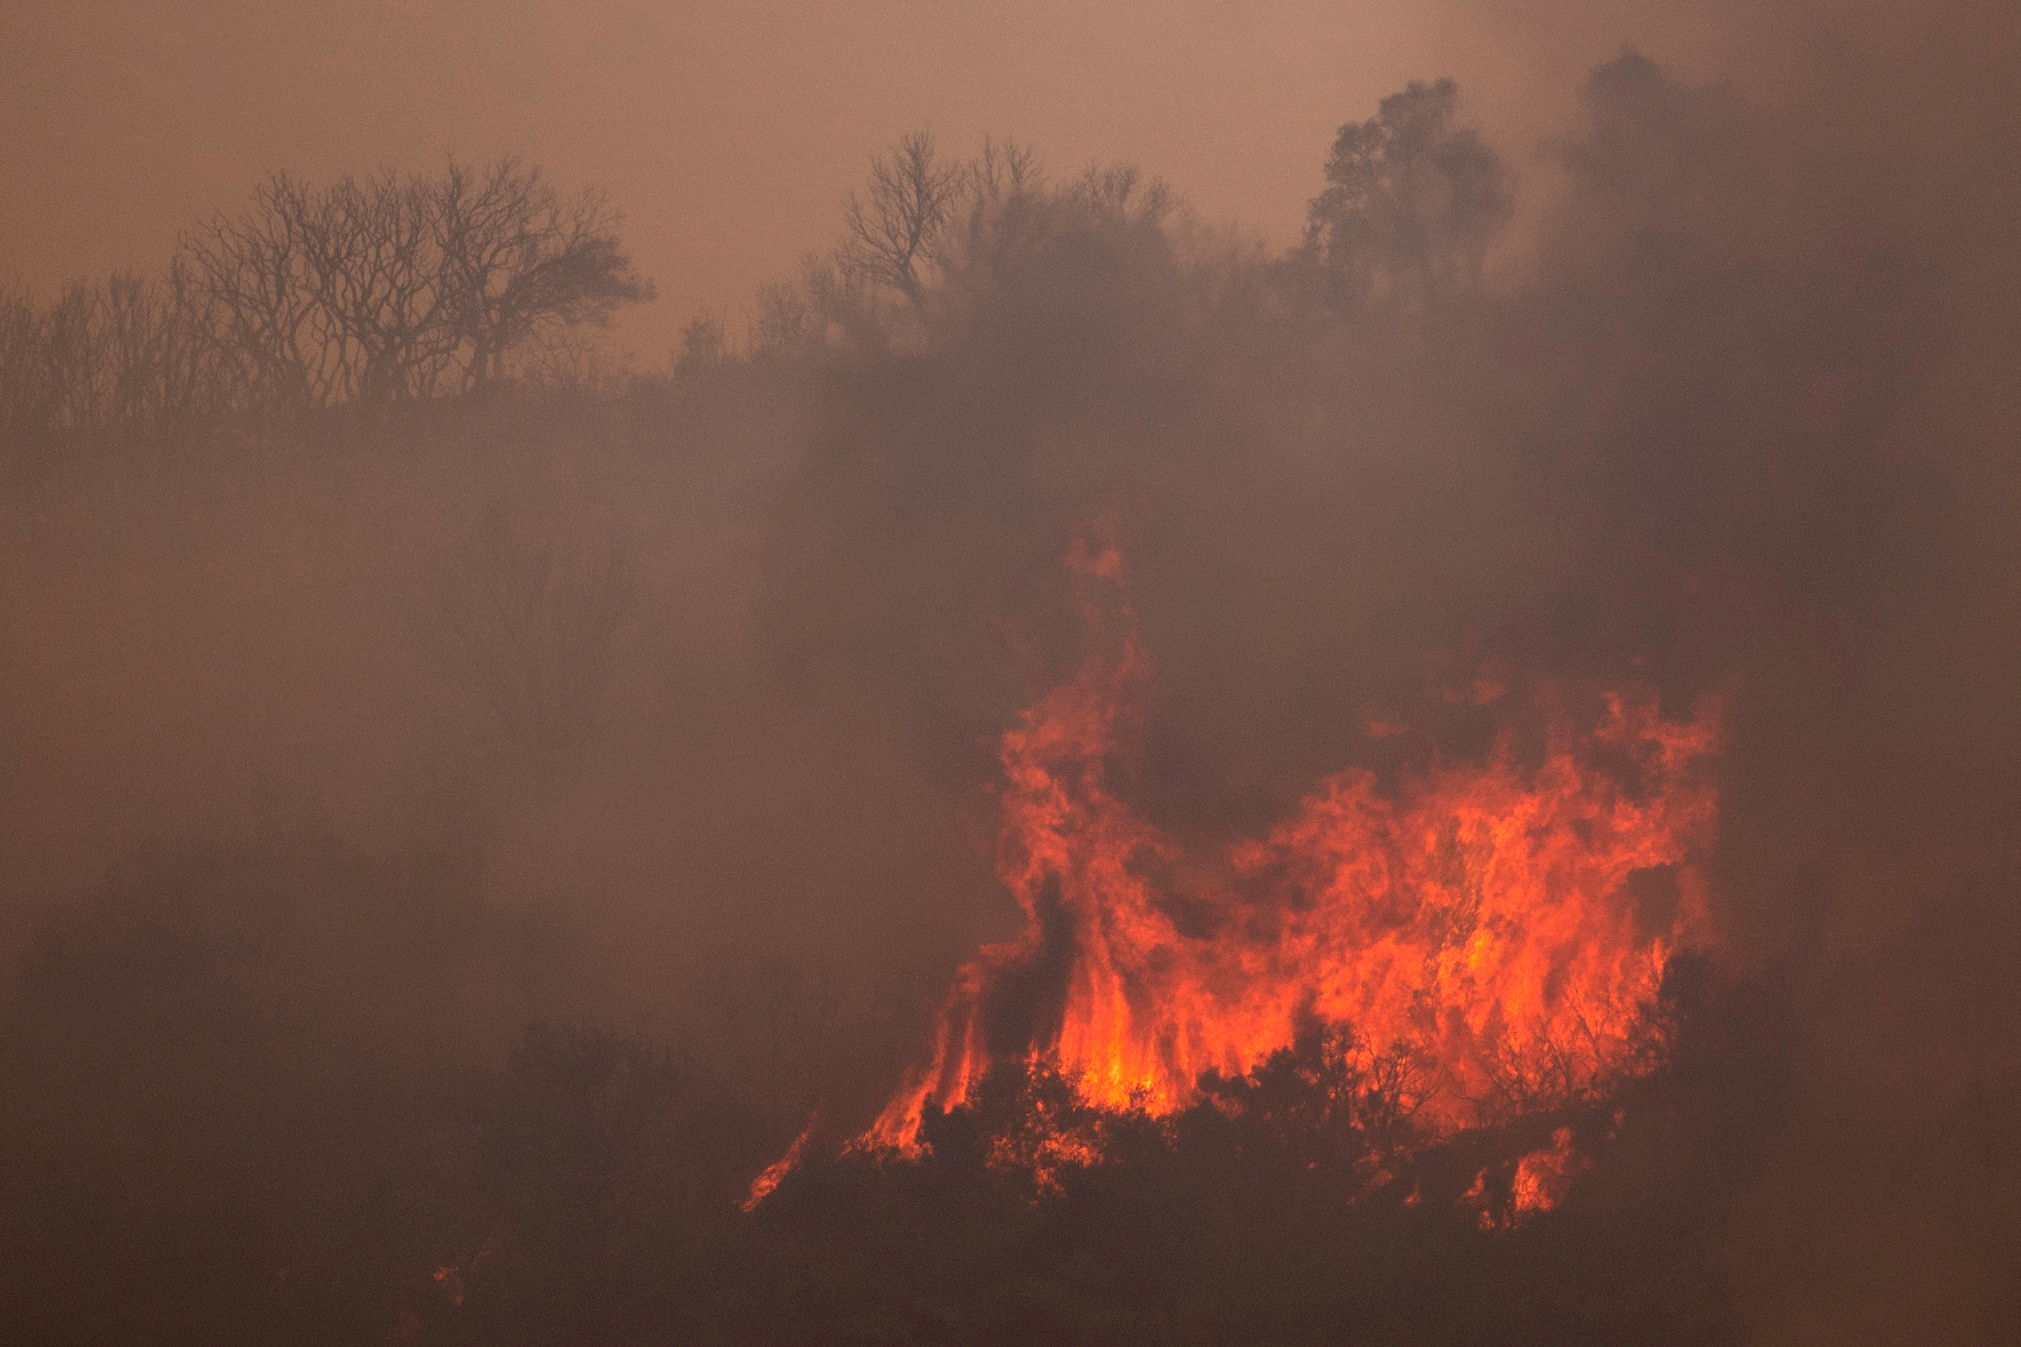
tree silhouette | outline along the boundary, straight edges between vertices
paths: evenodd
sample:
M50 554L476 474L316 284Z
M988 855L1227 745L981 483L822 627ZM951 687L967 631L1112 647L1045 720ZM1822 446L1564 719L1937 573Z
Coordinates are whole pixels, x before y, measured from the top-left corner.
M503 378L509 353L529 339L553 330L607 325L618 306L652 299L653 286L635 273L615 234L618 216L605 197L591 188L567 200L542 178L540 169L508 156L477 171L451 160L441 177L429 182L443 306L468 354L463 370L466 385Z
M1376 118L1342 126L1324 170L1330 186L1310 203L1305 251L1326 276L1329 298L1345 308L1385 299L1407 309L1422 308L1478 280L1485 251L1513 213L1513 195L1504 166L1473 130L1455 125L1458 91L1451 79L1428 85L1418 81L1382 100Z
M901 138L887 155L874 158L869 182L863 194L849 193L844 210L845 233L840 252L846 267L876 282L894 288L915 304L924 302L925 284L920 272L950 216L964 177L962 167L938 160L932 135L918 130Z
M505 377L515 350L582 326L606 326L617 306L651 299L652 284L636 274L615 232L617 213L593 190L565 200L533 167L508 156L476 171L452 159L438 175L405 177L388 170L363 181L348 175L316 188L282 172L269 177L238 216L220 215L182 237L179 257L219 309L222 339L248 362L263 392L286 405L322 406L345 401L388 401L466 389Z

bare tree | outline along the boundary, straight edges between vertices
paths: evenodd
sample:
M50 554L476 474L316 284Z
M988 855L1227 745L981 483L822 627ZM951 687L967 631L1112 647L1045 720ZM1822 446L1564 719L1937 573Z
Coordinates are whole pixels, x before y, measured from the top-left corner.
M898 290L916 305L924 301L925 290L920 270L931 258L934 243L948 221L966 175L962 166L943 163L937 157L932 136L924 130L904 135L887 154L874 158L869 182L862 194L851 191L844 205L845 234L839 254L845 266L868 279Z
M182 236L177 256L218 309L221 336L245 365L253 395L285 405L324 405L346 395L346 351L311 270L305 225L314 207L313 196L288 174L276 173L256 189L252 202L237 217L219 215Z
M221 312L226 340L244 357L260 391L284 403L310 406L421 397L504 378L514 352L534 345L551 354L563 333L585 326L607 326L617 306L651 299L652 284L637 274L615 234L618 216L594 190L565 199L531 166L508 156L478 170L451 160L440 175L404 177L388 170L363 181L347 175L324 188L310 188L284 173L270 176L240 215L217 217L183 237L179 259Z
M1067 189L1066 199L1085 208L1098 218L1125 224L1159 224L1179 206L1179 198L1169 184L1158 178L1146 180L1134 165L1120 163L1102 167L1092 165Z
M231 408L239 385L239 369L218 337L215 307L194 283L186 267L175 260L164 280L154 281L125 272L114 273L98 293L106 359L104 413L108 421L177 429L199 424Z
M1016 251L1041 230L1048 194L1036 153L1018 142L985 137L978 154L966 164L958 200L936 258L942 277L960 287L969 286L977 272L987 272Z
M172 266L167 281L152 281L122 270L103 281L78 281L65 286L47 307L38 307L24 291L0 293L0 398L5 400L5 421L11 430L60 431L143 424L159 428L182 427L222 409L230 399L236 376L214 335L210 309L181 266Z
M425 396L435 391L464 341L447 300L443 262L435 246L438 185L424 180L404 181L389 171L364 182L345 176L327 188L303 197L297 221L316 301L339 351L349 396L373 402Z
M617 307L654 298L654 286L635 272L615 233L620 217L601 194L590 188L566 200L543 178L539 169L509 155L475 172L452 159L442 177L432 184L433 224L440 261L438 284L442 300L459 340L468 343L467 386L502 378L507 356L523 342L561 329L608 325Z
M1033 194L1042 186L1043 174L1036 152L1029 146L1012 139L999 140L986 134L978 153L967 165L964 188L972 209L978 205L997 205Z
M11 435L40 426L45 418L46 391L43 370L39 315L30 294L18 285L0 286L0 427Z

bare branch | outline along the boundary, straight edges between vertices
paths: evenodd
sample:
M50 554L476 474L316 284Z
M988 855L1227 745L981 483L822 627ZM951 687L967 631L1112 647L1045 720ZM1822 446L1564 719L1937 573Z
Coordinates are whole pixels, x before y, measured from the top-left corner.
M851 191L844 206L845 235L840 254L845 266L875 282L895 288L917 305L925 296L920 267L931 259L933 245L946 223L964 177L963 168L938 162L931 133L919 130L902 137L887 155L873 159L870 180L862 194Z

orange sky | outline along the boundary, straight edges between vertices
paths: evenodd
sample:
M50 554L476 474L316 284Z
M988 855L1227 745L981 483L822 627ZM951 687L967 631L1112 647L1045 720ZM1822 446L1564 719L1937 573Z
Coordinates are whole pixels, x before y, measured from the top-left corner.
M954 150L989 130L1032 142L1056 171L1119 156L1175 182L1209 223L1242 222L1281 242L1294 235L1335 128L1411 78L1453 74L1519 169L1566 113L1580 72L1629 41L1691 75L1728 72L1745 48L1716 40L1702 9L1593 0L1518 5L1486 0L1108 0L859 0L846 4L656 0L70 0L48 7L9 3L0 30L0 273L44 292L67 277L163 263L178 227L242 199L261 173L283 167L314 176L520 149L567 184L598 183L627 211L626 238L662 297L626 319L619 334L642 366L658 365L679 326L700 307L742 314L753 285L791 270L801 253L832 238L838 202L878 148L912 127L929 126Z

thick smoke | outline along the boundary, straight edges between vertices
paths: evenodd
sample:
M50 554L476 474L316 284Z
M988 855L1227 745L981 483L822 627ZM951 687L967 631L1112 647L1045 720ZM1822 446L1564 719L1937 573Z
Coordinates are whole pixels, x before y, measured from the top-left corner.
M1076 528L1102 519L1123 545L1159 689L1126 790L1157 826L1202 843L1258 833L1327 773L1481 755L1501 723L1460 687L1655 683L1674 715L1716 690L1730 709L1715 880L1732 937L1721 984L1750 989L1759 1088L1737 1123L1710 1097L1680 1130L1736 1138L1713 1254L1745 1331L1765 1341L1971 1341L2013 1317L2016 1301L2021 919L2021 482L2014 98L2012 16L1961 6L1941 24L1735 22L1738 83L1702 82L1628 51L1579 79L1575 109L1535 153L1471 122L1465 92L1427 83L1350 118L1306 246L1279 250L1196 222L1167 190L1120 171L1047 175L1000 147L957 182L934 248L914 261L841 250L767 291L741 348L703 321L665 374L616 385L350 409L288 427L235 422L202 437L20 433L10 444L0 705L0 1009L0 1293L55 1341L147 1324L201 1338L205 1288L257 1277L320 1275L314 1263L425 1262L473 1232L404 1226L371 1203L463 1142L412 1121L448 1117L509 1156L551 1079L594 1057L636 1097L684 1091L679 1134L707 1177L641 1180L640 1192L714 1211L818 1109L861 1124L922 1047L929 1004L960 959L1016 922L990 871L995 735L1080 658L1065 552ZM578 1042L548 1020L608 1027L675 1054ZM488 1124L441 1102L490 1071ZM91 1281L120 1287L83 1328L61 1324ZM483 1211L534 1212L548 1190L484 1191ZM295 1210L335 1213L313 1238L290 1225ZM159 1248L205 1249L182 1274Z

